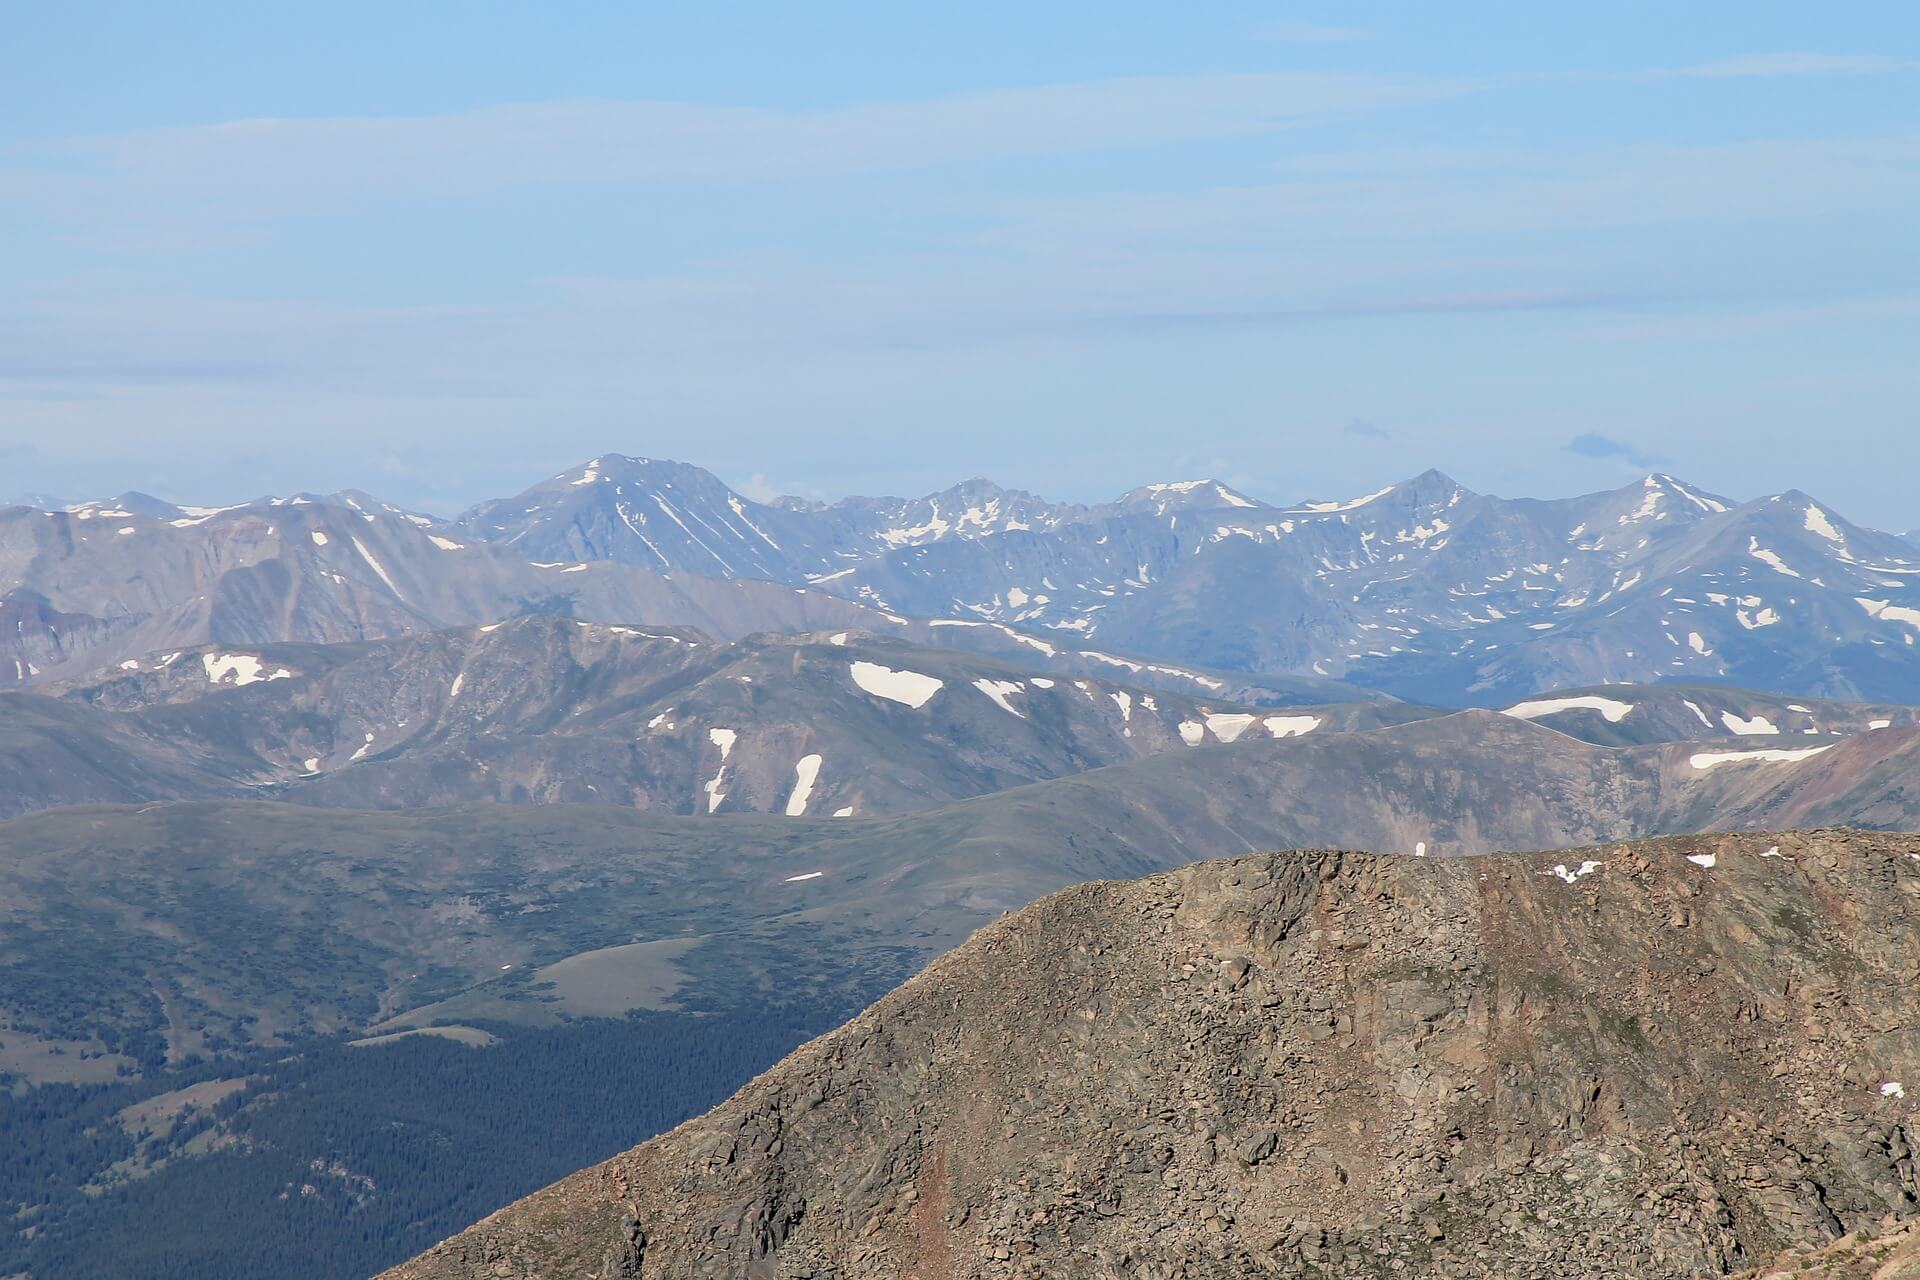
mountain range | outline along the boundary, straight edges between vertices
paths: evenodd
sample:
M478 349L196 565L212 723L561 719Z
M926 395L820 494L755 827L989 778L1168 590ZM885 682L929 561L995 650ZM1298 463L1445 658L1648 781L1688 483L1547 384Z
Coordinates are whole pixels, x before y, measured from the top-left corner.
M1088 677L1055 676L993 658L843 632L761 636L721 643L694 629L608 625L537 615L474 627L349 644L197 647L41 689L58 697L16 693L0 741L0 795L13 810L77 803L248 796L348 808L407 808L474 801L600 803L668 813L878 814L923 807L1232 735L1389 723L1423 713L1402 703L1362 702L1279 714Z
M0 697L0 814L70 804L213 798L275 799L340 808L393 809L476 802L610 804L662 813L867 816L903 812L1200 745L1363 731L1449 715L1447 708L1380 700L1276 708L1083 676L1057 675L1044 654L1028 664L852 632L769 634L721 643L694 629L608 625L539 614L481 626L336 645L201 646ZM1529 697L1504 712L1609 747L1727 739L1807 751L1862 733L1920 725L1915 708L1772 695L1725 686L1672 684L1563 691Z
M1659 474L1619 490L1551 501L1480 496L1435 471L1356 499L1271 506L1213 480L1146 485L1104 505L1057 504L978 479L923 498L755 502L688 464L608 455L445 521L355 493L262 500L225 508L183 507L134 493L46 512L23 506L0 511L0 623L0 675L21 686L195 645L370 640L545 611L600 622L695 626L715 637L847 627L943 646L1075 655L1080 667L1239 674L1299 703L1382 695L1448 705L1495 705L1546 688L1707 680L1810 696L1920 702L1920 553L1902 539L1855 526L1832 507L1796 491L1740 503Z
M695 467L610 455L460 518L468 532L541 559L614 560L666 570L806 583L898 615L984 620L1206 668L1330 677L1420 700L1487 703L1552 686L1710 678L1783 691L1912 700L1920 658L1911 652L1920 623L1920 557L1904 540L1851 525L1829 507L1796 490L1741 504L1660 474L1621 490L1556 501L1505 500L1472 493L1436 470L1354 500L1268 506L1213 480L1148 485L1098 507L1053 504L979 480L912 502L852 499L838 504L753 503Z

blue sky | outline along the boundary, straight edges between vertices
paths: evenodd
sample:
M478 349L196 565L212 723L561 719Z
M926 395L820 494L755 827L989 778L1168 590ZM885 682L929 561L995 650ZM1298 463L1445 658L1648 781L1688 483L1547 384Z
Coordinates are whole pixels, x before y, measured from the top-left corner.
M608 450L686 459L756 493L920 492L975 473L1060 498L1097 499L1147 480L1213 473L1271 500L1351 494L1435 465L1482 491L1545 496L1614 486L1654 467L1739 498L1798 485L1867 524L1920 527L1920 10L1894 5L1221 4L878 5L18 5L0 27L0 489L90 497L132 487L200 501L352 485L446 512Z

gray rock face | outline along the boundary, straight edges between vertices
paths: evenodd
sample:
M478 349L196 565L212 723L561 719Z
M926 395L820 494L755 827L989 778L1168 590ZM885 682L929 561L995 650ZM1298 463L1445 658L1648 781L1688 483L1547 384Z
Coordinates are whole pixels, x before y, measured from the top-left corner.
M801 1049L712 1113L505 1210L388 1275L394 1280L527 1280L562 1275L890 1277L1381 1276L1673 1279L1730 1274L1920 1207L1909 1082L1920 1073L1919 839L1827 830L1763 836L1681 837L1556 854L1440 860L1325 853L1266 855L1064 891L990 927L844 1028Z

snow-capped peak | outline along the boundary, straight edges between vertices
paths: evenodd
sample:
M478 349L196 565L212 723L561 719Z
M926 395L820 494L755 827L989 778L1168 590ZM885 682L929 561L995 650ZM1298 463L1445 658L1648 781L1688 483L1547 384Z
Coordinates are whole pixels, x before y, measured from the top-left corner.
M1253 509L1265 506L1216 479L1206 478L1189 480L1151 483L1130 490L1105 509L1121 513L1146 511L1158 516L1173 511L1194 510Z

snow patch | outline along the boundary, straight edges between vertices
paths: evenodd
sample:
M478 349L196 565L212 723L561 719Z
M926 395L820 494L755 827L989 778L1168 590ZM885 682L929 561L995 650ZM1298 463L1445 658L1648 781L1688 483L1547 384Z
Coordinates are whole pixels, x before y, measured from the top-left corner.
M1703 771L1730 763L1791 763L1807 759L1830 749L1833 743L1822 746L1798 749L1764 749L1745 751L1705 752L1689 756L1689 763L1693 769Z
M974 687L992 700L1002 709L1019 718L1025 718L1024 713L1015 708L1009 700L1010 695L1023 692L1023 685L1019 683L982 678L972 682Z
M1322 717L1308 715L1290 716L1276 716L1266 717L1262 723L1269 733L1276 739L1304 735L1315 731L1322 723Z
M1722 711L1721 720L1728 730L1737 735L1754 736L1778 735L1781 731L1766 716L1757 715L1750 719L1745 719L1730 711Z
M786 877L783 883L794 883L808 881L823 877L825 873L820 871L815 871Z
M1712 853L1705 854L1687 855L1687 861L1703 868L1713 868L1717 862L1717 855Z
M1754 558L1766 564L1777 572L1787 576L1798 578L1802 576L1786 564L1778 554L1759 545L1756 537L1749 536L1749 554Z
M385 569L360 540L356 537L352 539L353 544L360 555L376 573L391 591L397 596L401 596L401 592Z
M925 705L943 686L943 680L908 670L896 670L873 662L857 661L850 664L850 674L856 685L869 694L901 703L916 709Z
M1182 721L1179 726L1179 732L1186 745L1193 746L1199 745L1205 738L1205 727L1198 721Z
M737 731L726 728L711 728L708 735L711 742L719 748L721 760L720 766L713 778L703 785L708 797L708 813L714 813L727 796L722 787L725 778L727 761L737 738Z
M1856 596L1856 600L1871 617L1877 620L1901 622L1920 629L1920 609L1894 605L1889 601L1874 600Z
M1390 486L1370 494L1343 502L1311 502L1303 504L1299 510L1317 513L1333 513L1353 510L1370 503L1392 492L1395 486Z
M1242 713L1216 713L1206 715L1206 725L1221 742L1230 743L1235 741L1257 720L1254 715Z
M1805 510L1804 527L1829 541L1839 544L1845 541L1844 537L1825 512L1816 506L1810 505Z
M1610 723L1618 723L1634 709L1634 704L1596 695L1583 695L1571 697L1538 699L1524 701L1506 709L1503 714L1513 717L1529 720L1569 710L1581 709L1598 711Z
M805 814L822 762L822 756L817 753L811 753L801 758L796 765L796 783L786 803L785 810L787 816L801 816Z
M241 654L202 654L203 669L209 682L217 684L226 683L242 686L261 681L290 678L292 674L286 667L267 672L258 656Z
M1571 870L1563 864L1556 864L1549 874L1557 877L1569 884L1575 883L1579 878L1592 874L1603 866L1602 861L1588 860L1581 863L1579 867Z

